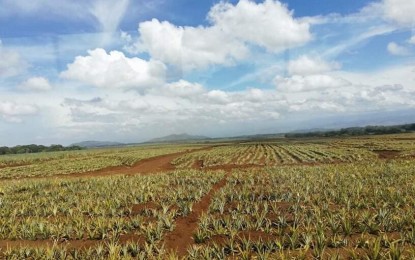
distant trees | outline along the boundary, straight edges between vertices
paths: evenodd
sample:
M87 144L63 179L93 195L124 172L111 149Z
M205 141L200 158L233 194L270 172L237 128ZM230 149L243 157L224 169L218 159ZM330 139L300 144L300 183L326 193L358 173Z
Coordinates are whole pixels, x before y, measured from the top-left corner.
M0 155L13 154L18 154L35 153L46 152L63 151L78 150L82 150L83 148L79 146L73 146L65 147L61 145L54 145L48 146L31 144L29 145L20 145L12 147L5 147L7 146L0 147Z
M349 136L370 135L393 134L401 133L414 132L415 130L415 123L411 124L400 125L388 126L374 126L358 127L344 128L339 130L327 131L312 132L304 133L288 133L284 136L287 138L295 138L318 137L328 137Z

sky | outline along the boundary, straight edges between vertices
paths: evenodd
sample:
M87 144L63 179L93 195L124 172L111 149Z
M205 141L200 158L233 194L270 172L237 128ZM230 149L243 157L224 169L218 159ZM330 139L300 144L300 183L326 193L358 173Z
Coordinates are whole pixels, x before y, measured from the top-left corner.
M285 132L301 129L336 128L359 125L411 123L415 121L415 0L344 1L322 0L228 0L134 0L0 0L0 145L37 144L68 144L86 140L138 142L165 135L183 133L216 137Z

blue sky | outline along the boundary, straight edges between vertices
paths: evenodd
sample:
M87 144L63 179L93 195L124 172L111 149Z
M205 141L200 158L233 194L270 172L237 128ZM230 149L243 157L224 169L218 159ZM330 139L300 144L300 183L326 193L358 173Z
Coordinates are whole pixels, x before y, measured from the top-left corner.
M153 0L149 1L113 0L72 1L68 0L0 0L0 145L70 143L85 140L102 140L135 142L173 133L203 134L214 137L279 132L319 127L333 128L354 125L414 122L415 102L415 2L403 0L351 1L313 0L309 1L291 0L229 1Z

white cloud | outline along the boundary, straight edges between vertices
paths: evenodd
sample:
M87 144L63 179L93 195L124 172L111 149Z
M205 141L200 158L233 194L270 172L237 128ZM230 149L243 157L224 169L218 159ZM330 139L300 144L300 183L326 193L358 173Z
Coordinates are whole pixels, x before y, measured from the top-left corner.
M320 74L315 74L313 75L309 75L305 76L297 75L285 78L280 77L276 77L275 82L277 86L277 91L288 92L303 92L319 90L323 90L329 88L337 88L346 86L349 84L346 80L328 75Z
M410 54L409 50L405 47L398 44L394 42L391 42L387 45L387 49L390 54L400 56L405 56Z
M63 19L71 21L82 21L92 25L99 31L105 33L100 35L102 37L101 44L106 44L111 38L112 34L116 31L126 12L130 3L130 0L98 0L84 1L62 0L57 1L53 0L33 0L29 1L23 0L0 0L0 17L9 17L30 16L36 19L41 19L47 17L48 21L53 20L59 20L61 23ZM145 6L148 8L145 4L140 6Z
M293 18L293 12L289 11L287 7L278 1L270 0L266 0L262 3L257 3L247 0L241 0L235 6L229 3L221 2L213 7L210 11L208 15L209 20L216 26L220 28L224 33L232 35L236 38L265 48L270 51L274 52L278 52L282 50L302 45L311 40L311 34L309 30L310 25L306 21Z
M19 87L19 88L24 90L39 91L47 91L52 89L52 86L48 80L49 79L47 79L43 77L32 77L23 82L22 83Z
M347 86L349 82L340 77L330 75L336 70L340 69L340 64L336 62L332 61L329 62L317 56L313 57L303 55L289 62L288 69L289 76L285 77L279 76L275 77L274 82L276 85L278 91L283 93L296 92L307 92L319 90L320 91L331 88L337 88Z
M104 32L114 32L117 28L125 13L129 4L130 0L115 0L110 1L106 0L95 0L92 5L90 11L97 20L101 26L101 30Z
M125 47L126 50L138 52L148 52L152 57L185 70L204 68L210 65L228 65L248 57L250 45L260 46L271 52L279 52L286 49L300 46L311 40L310 25L306 20L295 19L290 11L278 1L268 0L258 4L247 0L240 0L237 5L221 2L212 7L208 15L211 26L187 27L176 26L168 22L161 22L156 19L139 24L139 41L131 46L131 37L124 33L123 37L130 45Z
M413 14L415 11L415 2L411 0L380 0L382 1L370 3L362 9L359 13L351 15L348 17L351 22L358 21L363 21L373 19L378 19L380 18L388 22L390 22L400 27L408 28L413 26L415 22L415 18Z
M64 16L70 18L71 16L74 20L79 17L79 14L83 14L84 10L81 4L68 0L61 0L57 5L56 1L46 0L34 0L30 1L20 0L2 0L1 3L3 8L0 9L0 16L28 15L35 15L44 12L49 11L49 14L56 15Z
M385 17L398 23L405 26L414 26L415 22L415 1L409 0L383 0L382 3L382 9L384 13Z
M397 30L394 26L387 26L384 25L380 26L371 27L366 31L355 35L351 35L346 41L342 40L341 43L329 48L323 52L322 57L335 57L349 50L354 47L367 41L372 38L380 36L389 34ZM352 26L357 26L355 24ZM358 25L359 27L363 25Z
M9 122L16 123L22 122L22 117L32 115L36 113L38 111L36 107L32 105L18 104L14 102L6 101L0 101L0 116L5 120Z
M220 103L225 104L230 102L230 100L227 92L220 90L212 90L207 93L207 95L208 99L212 102L216 103Z
M311 57L304 55L301 56L295 60L290 61L288 65L288 72L292 75L308 75L324 73L330 71L334 69L338 69L340 68L340 64L336 62L328 62L318 57L311 58Z
M415 87L414 66L400 66L386 69L381 71L360 73L337 70L325 74L297 75L284 80L292 80L297 85L295 90L290 86L289 91L282 91L278 88L274 89L264 89L252 88L241 91L226 91L218 89L210 90L197 83L181 80L151 89L144 96L135 92L115 91L108 92L102 91L82 93L60 94L52 99L55 103L45 96L36 101L41 113L48 113L53 110L53 116L48 114L48 126L61 134L61 138L96 138L102 136L116 140L133 140L182 131L209 134L215 131L220 135L226 134L236 135L238 127L244 131L255 131L262 128L265 124L284 125L291 120L325 114L342 115L349 113L363 113L368 111L415 108ZM23 115L15 116L9 114L17 109L8 107L8 116L4 117L4 108L0 117L9 121L26 119ZM27 93L28 97L19 96L16 100L20 104L28 104L37 93ZM17 93L5 97L8 100L15 100ZM114 127L120 130L114 135ZM141 137L136 137L138 131ZM348 85L338 86L343 83Z
M366 86L384 86L388 85L391 86L396 85L400 85L404 86L404 91L415 91L415 67L408 65L401 65L399 66L389 67L381 69L376 71L370 72L353 72L341 71L334 73L335 76L344 78L351 82L355 85Z
M3 78L12 77L18 75L24 71L25 71L28 66L27 62L23 60L19 53L15 51L5 48L0 39L0 78L5 77Z
M413 44L415 44L415 35L411 37L408 41L408 43Z
M107 44L111 39L113 35L112 35L118 28L130 3L130 0L95 0L92 5L90 9L90 13L95 17L99 24L101 32L104 32L102 40L102 44Z
M86 132L99 126L102 131L111 131L115 125L121 128L125 133L148 132L154 137L156 131L160 131L167 128L169 133L189 129L194 129L198 132L219 127L250 123L259 126L265 122L282 123L291 118L301 115L348 113L358 113L382 109L389 109L415 107L415 90L412 86L415 80L411 75L413 68L409 67L401 67L370 73L349 73L342 71L331 71L326 74L298 75L285 79L293 81L292 85L286 87L289 91L282 91L278 88L273 90L268 90L253 88L241 91L233 92L216 89L212 90L207 90L200 84L189 82L182 80L161 87L171 91L151 91L144 95L133 93L118 92L114 95L87 100L65 100L63 107L69 109L71 120L68 124L79 132L82 128ZM389 79L385 81L381 75Z
M196 83L192 83L184 80L179 80L179 81L167 84L162 88L160 89L155 90L152 92L159 92L156 94L169 95L178 97L189 98L204 93L205 91L204 87L200 84Z
M162 85L165 79L166 68L163 63L154 60L146 61L139 58L127 58L122 52L116 51L112 51L108 53L103 49L97 49L88 51L89 56L80 56L76 57L74 62L68 65L67 70L60 74L61 78L78 81L85 84L100 88L127 88L141 90Z
M243 59L247 56L248 50L242 43L225 34L215 27L178 27L168 22L161 22L154 18L152 21L144 22L139 24L140 40L137 49L150 53L151 57L176 66L185 70L190 70L200 68L204 68L212 64L232 64L234 61Z

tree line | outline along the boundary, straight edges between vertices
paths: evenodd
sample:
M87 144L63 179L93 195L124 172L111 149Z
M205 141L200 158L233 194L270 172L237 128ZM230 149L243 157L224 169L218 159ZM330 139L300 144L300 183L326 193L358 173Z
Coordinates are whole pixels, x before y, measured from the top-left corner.
M302 133L289 133L285 134L285 138L294 138L317 137L331 137L348 136L371 135L394 134L402 133L415 132L415 123L410 124L387 126L374 126L356 127L344 128L339 130L325 131L312 132Z
M52 145L48 146L31 144L29 145L20 145L12 147L8 147L6 146L0 147L0 155L13 154L20 154L35 153L46 152L67 151L78 150L82 150L83 148L79 146L71 146L65 147L61 145Z

